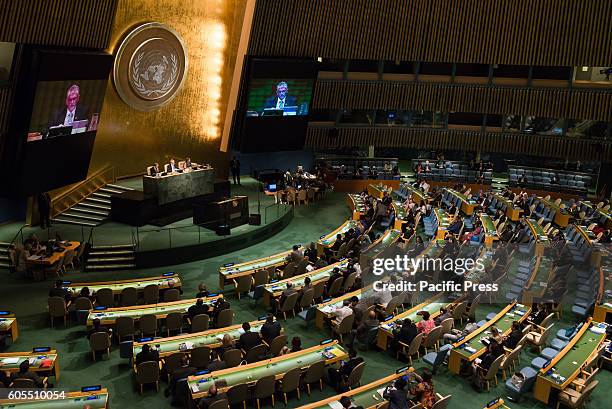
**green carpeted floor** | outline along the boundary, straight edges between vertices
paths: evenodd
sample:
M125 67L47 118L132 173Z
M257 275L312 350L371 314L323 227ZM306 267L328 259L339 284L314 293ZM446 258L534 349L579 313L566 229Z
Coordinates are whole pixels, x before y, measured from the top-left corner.
M19 340L9 347L9 351L27 351L36 346L50 346L58 350L60 355L61 377L58 387L74 390L88 384L101 384L109 389L112 408L145 408L150 409L170 407L169 399L151 389L147 389L141 398L136 391L131 370L127 361L120 358L117 346L112 350L110 358L92 362L84 327L70 323L66 329L59 322L55 329L51 329L46 311L47 293L52 281L35 283L4 274L0 291L0 309L10 309L17 315L21 331ZM334 229L349 215L344 194L332 193L315 205L296 207L294 220L284 231L259 244L240 251L198 262L144 271L128 271L113 273L69 273L67 279L82 281L94 281L147 276L170 270L180 273L184 286L185 293L183 297L193 297L199 282L203 281L211 288L217 288L219 266L224 263L243 261L268 255L287 249L291 244L309 242ZM443 369L434 379L437 393L454 395L449 408L468 409L478 409L496 397L506 395L503 383L486 393L476 393L465 380L450 374ZM390 357L383 351L362 352L367 364L362 384L384 377L405 364ZM329 337L329 332L318 330L313 324L307 329L299 318L290 318L283 325L288 336L300 335L305 348ZM233 308L236 312L236 323L255 319L265 312L262 306L254 307L246 298L239 302L233 295L228 295ZM589 408L605 408L611 406L605 401L608 387L612 387L612 374L606 370L598 376L600 384L594 394ZM296 407L304 403L333 395L334 391L327 386L322 393L317 391L310 398L303 392L301 403L293 396L288 407ZM510 408L541 408L545 407L528 396L519 404L509 403ZM478 320L484 318L488 312L500 307L482 306L477 315ZM528 353L523 356L522 365L527 365L535 355ZM414 365L417 369L427 365L417 360Z

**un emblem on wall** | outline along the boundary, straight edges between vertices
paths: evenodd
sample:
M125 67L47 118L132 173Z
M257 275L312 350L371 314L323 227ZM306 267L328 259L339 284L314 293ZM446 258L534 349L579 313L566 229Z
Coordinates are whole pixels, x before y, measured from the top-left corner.
M153 22L141 25L128 33L118 48L115 59L113 77L116 90L125 103L138 110L147 111L156 109L168 103L178 94L186 77L187 69L187 54L182 40L179 34L169 27L159 23Z

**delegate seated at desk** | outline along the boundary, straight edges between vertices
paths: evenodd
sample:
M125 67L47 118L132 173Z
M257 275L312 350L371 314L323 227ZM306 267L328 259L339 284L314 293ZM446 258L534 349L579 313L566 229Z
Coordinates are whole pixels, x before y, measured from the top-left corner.
M159 166L159 163L156 162L154 165L149 168L149 176L151 176L155 177L162 173L162 172Z
M174 159L171 159L169 164L166 164L165 167L165 171L168 173L182 172L183 171L179 168Z

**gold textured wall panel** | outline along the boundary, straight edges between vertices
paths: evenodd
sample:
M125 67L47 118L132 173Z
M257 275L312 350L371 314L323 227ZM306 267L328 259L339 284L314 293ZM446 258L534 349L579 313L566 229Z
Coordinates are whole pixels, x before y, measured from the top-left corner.
M488 86L482 85L458 85L427 83L413 83L318 80L314 92L313 109L417 109L450 112L448 111L499 114L513 114L530 115L554 118L589 119L604 121L612 121L612 92L560 89L548 89Z
M118 97L111 80L109 83L90 167L90 172L110 163L116 167L118 176L143 172L146 166L156 161L162 163L173 157L191 157L194 162L212 163L218 170L218 175L223 175L226 170L227 156L219 152L220 136L223 125L223 112L225 112L244 12L246 0L119 0L109 50L113 54L124 35L132 28L145 22L156 21L174 28L182 37L185 43L189 60L189 69L184 86L176 98L169 104L153 112L142 112L132 109Z
M273 55L382 60L462 62L536 65L607 66L612 60L612 32L609 21L612 11L612 0L319 0L258 0L250 46L250 55Z
M365 147L371 145L378 147L409 147L419 149L459 150L468 151L481 151L491 153L509 153L575 160L597 160L608 161L612 160L612 143L603 141L599 142L563 137L548 137L496 132L487 133L457 130L443 130L418 128L382 127L339 127L337 138L329 138L329 130L333 127L311 126L307 130L306 146L313 149L321 148L332 149L336 147L357 146Z
M108 46L117 0L0 0L0 41L31 44L104 49Z

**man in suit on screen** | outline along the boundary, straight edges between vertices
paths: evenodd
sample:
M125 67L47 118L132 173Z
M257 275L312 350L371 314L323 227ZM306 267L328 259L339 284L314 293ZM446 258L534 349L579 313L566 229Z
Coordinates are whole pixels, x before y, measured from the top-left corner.
M74 83L67 91L65 103L65 107L55 112L54 119L51 126L72 126L73 122L88 119L87 111L83 105L79 105L80 97L80 87Z
M297 98L293 96L288 95L288 86L286 82L282 81L276 85L276 94L266 99L264 103L264 109L270 108L277 109L283 109L287 106L297 106Z

